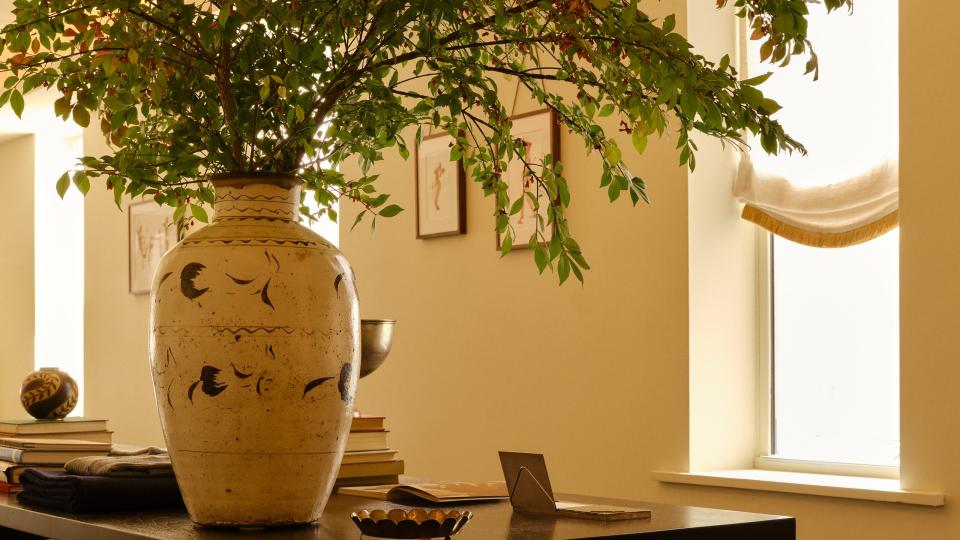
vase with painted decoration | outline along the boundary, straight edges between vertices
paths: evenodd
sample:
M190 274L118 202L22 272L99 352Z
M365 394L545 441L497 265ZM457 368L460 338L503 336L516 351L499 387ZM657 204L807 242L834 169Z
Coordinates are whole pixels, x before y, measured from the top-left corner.
M195 523L218 526L270 526L308 523L319 519L336 479L350 426L359 367L360 342L358 297L352 269L341 251L299 222L300 181L288 175L264 173L214 177L215 213L212 222L183 239L163 257L155 274L152 290L150 361L163 431L187 509Z

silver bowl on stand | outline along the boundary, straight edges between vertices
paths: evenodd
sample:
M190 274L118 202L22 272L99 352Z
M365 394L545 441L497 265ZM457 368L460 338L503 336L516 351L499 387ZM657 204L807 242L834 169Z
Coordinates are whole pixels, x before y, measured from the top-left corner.
M370 374L380 367L390 352L393 339L395 320L383 319L361 319L361 363L359 377L362 378Z

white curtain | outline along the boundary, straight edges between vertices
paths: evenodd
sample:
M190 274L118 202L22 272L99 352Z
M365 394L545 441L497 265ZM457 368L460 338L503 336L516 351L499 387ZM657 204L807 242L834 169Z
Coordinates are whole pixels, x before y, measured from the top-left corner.
M827 15L822 4L810 4L809 34L820 60L820 78L816 81L804 71L804 61L795 61L783 69L759 61L761 40L748 41L747 77L775 71L761 89L784 107L775 116L787 131L807 147L809 155L767 155L757 147L743 156L733 192L744 205L743 217L787 239L817 247L841 247L867 241L898 226L898 173L897 160L899 141L898 42L885 36L896 37L898 0L869 0L855 3L852 14L843 9Z
M742 217L780 236L799 243L816 247L842 247L868 241L898 226L898 167L896 162L887 160L869 170L845 180L825 185L807 185L770 173L758 172L747 154L743 154L734 186L734 195L745 204Z

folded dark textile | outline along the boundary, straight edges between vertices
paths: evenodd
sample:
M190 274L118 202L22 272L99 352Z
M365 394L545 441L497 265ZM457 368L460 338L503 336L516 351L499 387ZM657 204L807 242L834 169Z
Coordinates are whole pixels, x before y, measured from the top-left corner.
M23 504L74 513L91 513L176 507L182 507L183 503L177 483L174 477L155 477L125 478L71 475L63 471L31 470L23 471L20 477L23 491L18 494L17 501Z

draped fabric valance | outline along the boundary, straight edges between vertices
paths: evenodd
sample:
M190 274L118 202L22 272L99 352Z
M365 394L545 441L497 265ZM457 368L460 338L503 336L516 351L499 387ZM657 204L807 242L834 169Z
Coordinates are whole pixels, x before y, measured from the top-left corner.
M886 161L863 173L839 182L821 186L805 186L779 176L756 170L748 155L744 154L741 158L738 174L734 184L734 195L745 204L742 217L784 238L813 247L843 247L871 240L897 227L899 218L898 203L898 164L894 161Z

